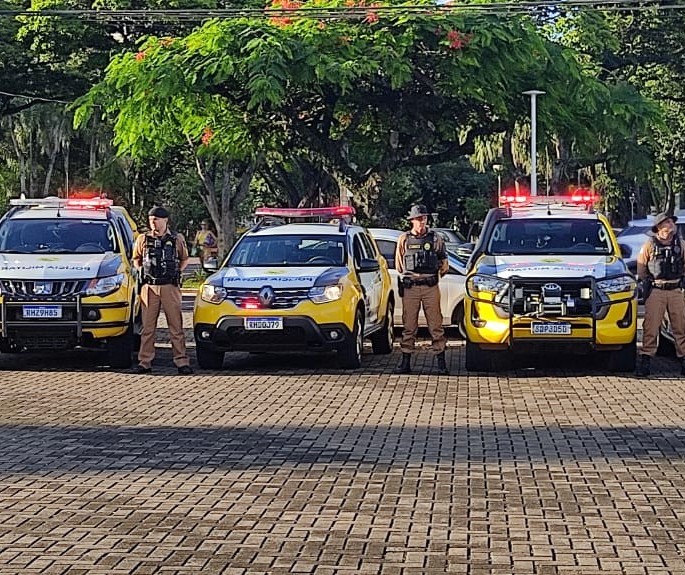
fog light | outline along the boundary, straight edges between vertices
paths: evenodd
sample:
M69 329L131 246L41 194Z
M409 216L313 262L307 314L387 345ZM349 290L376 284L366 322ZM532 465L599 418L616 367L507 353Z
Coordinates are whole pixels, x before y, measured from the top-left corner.
M97 310L91 309L87 311L86 315L87 319L92 320L96 320L99 318L99 314Z
M205 330L206 331L201 331L200 334L201 339L210 339L211 335L211 333L210 332Z
M336 330L332 330L330 333L330 335L331 339L336 340L339 338L339 332Z

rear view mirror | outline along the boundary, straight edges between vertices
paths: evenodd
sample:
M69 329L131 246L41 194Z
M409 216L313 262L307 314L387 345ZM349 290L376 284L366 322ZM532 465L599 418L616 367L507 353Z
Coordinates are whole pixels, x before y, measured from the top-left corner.
M475 244L471 243L465 243L460 245L453 251L458 261L463 264L467 264L466 263L473 252Z
M357 268L359 272L372 272L380 270L380 265L377 260L373 259L365 259L367 258L361 260Z
M218 269L218 260L215 256L212 256L205 258L202 264L203 270L208 273L215 273Z

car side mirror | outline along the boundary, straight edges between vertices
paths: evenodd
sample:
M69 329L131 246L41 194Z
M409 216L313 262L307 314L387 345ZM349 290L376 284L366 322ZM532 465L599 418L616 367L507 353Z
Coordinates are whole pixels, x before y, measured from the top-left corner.
M216 257L207 257L203 262L202 266L204 271L211 274L218 270L218 261Z
M380 265L377 260L364 258L358 263L357 270L362 273L367 272L372 272L380 270Z
M458 246L454 252L455 255L460 262L465 264L473 252L475 245L474 243L465 243Z
M620 251L622 259L627 259L631 257L632 251L631 247L625 244L619 244Z

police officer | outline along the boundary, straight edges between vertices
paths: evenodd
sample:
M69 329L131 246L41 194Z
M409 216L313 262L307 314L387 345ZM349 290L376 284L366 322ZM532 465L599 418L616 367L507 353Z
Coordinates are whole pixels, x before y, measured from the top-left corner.
M411 373L411 355L414 350L418 324L419 311L422 305L432 340L432 348L437 357L438 373L445 375L449 374L445 358L446 340L442 323L442 314L440 304L439 278L449 271L447 255L443 239L427 227L428 212L425 205L413 205L408 216L412 226L411 230L403 234L398 241L395 256L395 264L399 277L398 291L402 299L404 328L401 343L402 359L395 371L402 374Z
M645 299L645 308L643 324L643 340L642 349L637 368L637 376L650 376L650 359L656 355L660 326L667 311L675 341L677 355L681 362L681 374L685 376L685 300L683 295L682 282L685 271L685 243L679 238L675 224L677 217L661 213L656 217L652 230L653 234L642 247L637 259L637 275L642 282Z
M169 329L174 361L180 375L188 375L193 373L187 355L182 321L181 292L180 285L181 273L188 264L189 255L186 242L183 235L169 231L169 213L164 207L156 206L149 211L148 216L150 231L137 237L133 251L133 261L140 274L142 282L141 293L142 333L136 373L143 374L151 372L151 365L155 355L155 336L160 309L164 310Z

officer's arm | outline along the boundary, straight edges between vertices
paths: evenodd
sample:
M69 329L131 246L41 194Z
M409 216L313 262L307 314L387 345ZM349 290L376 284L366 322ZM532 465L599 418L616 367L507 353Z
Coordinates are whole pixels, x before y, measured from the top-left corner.
M177 252L179 259L179 271L183 271L187 266L189 262L189 254L187 244L185 239L182 234L177 234L176 243Z
M442 237L436 235L436 252L438 257L439 265L439 274L442 278L449 270L449 265L445 243Z
M404 234L398 239L395 255L395 267L397 271L400 276L404 271L404 265L403 267L405 250L406 239L406 235Z
M647 264L651 256L651 242L646 242L642 247L637 257L637 275L639 280L645 280L649 278L650 274L647 268Z
M132 261L135 268L139 270L142 268L143 262L143 247L146 240L145 234L140 234L136 239L133 249L132 254Z

